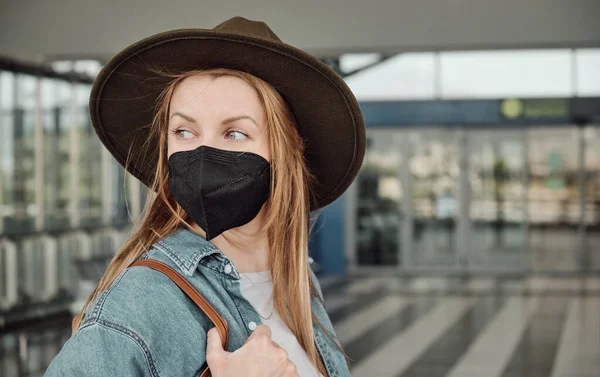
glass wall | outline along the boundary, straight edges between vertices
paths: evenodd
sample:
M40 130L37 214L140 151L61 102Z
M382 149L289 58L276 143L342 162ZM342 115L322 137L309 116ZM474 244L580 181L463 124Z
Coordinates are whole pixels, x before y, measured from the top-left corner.
M600 271L600 127L588 127L584 129L583 139L586 145L584 158L585 174L585 235L583 246L584 250L583 259L583 265L592 270Z
M103 213L108 213L107 223L117 222L122 224L128 221L123 181L124 170L110 157L103 156L106 152L97 137L91 125L88 112L88 102L91 85L59 78L53 78L0 70L0 235L31 232L38 230L52 230L101 225L104 220ZM142 187L138 197L143 204L145 192ZM107 172L110 183L104 184L103 175Z
M3 86L0 99L3 103L1 107L2 131L3 137L1 143L2 157L3 209L2 214L5 229L14 229L33 230L36 210L34 194L34 129L35 115L33 110L35 101L31 99L31 94L35 95L36 81L31 76L2 72L0 84Z
M367 142L368 148L362 168L356 180L357 193L356 208L357 217L356 248L356 260L359 265L395 265L401 263L399 256L401 249L402 208L403 194L399 173L402 161L401 152L401 135L392 131L378 130L370 133Z
M85 87L79 86L76 91L77 111L76 118L77 116L79 126L78 135L80 152L79 157L80 170L79 179L80 192L79 199L79 210L81 214L81 224L85 226L92 226L102 224L102 190L103 186L102 179L102 150L104 148L96 135L89 118L87 106L84 105L88 101L89 95L89 87Z
M572 125L557 126L532 126L503 129L448 127L450 128L368 129L368 150L356 183L357 206L350 209L356 218L356 235L353 261L359 266L388 265L417 270L428 269L519 272L537 271L554 272L600 271L600 200L600 135L598 127L590 126L582 128Z
M411 237L414 244L412 262L418 266L445 266L454 265L457 261L457 229L459 178L459 163L460 133L457 129L425 130L419 132L415 131L409 133L410 146L409 179L411 187L411 211L413 215Z
M70 104L72 93L72 84L63 80L51 79L43 79L41 83L42 94L41 99L41 112L43 116L44 144L43 143L45 168L44 183L44 191L45 227L49 229L67 228L70 224L69 208L70 194L70 132L73 122L73 114Z
M578 250L581 246L579 230L583 211L580 194L582 189L580 158L580 154L582 146L580 142L580 130L573 126L565 126L559 128L539 127L528 131L529 165L530 174L528 192L528 204L531 234L531 246L535 260L534 266L538 269L571 270L577 269L578 259Z
M477 266L490 267L499 263L504 264L523 265L526 259L527 241L526 223L527 225L526 198L527 177L525 130L508 130L494 129L492 130L478 130L469 132L469 147L468 170L470 193L469 203L470 247L472 251L470 263Z
M387 238L399 240L391 253L387 248L395 245L386 241L385 254L400 256L398 266L454 268L468 266L481 269L499 267L507 270L570 271L588 268L600 269L600 206L600 138L597 126L581 127L575 125L529 126L516 125L496 126L470 124L462 140L459 124L435 128L432 124L406 127L406 119L401 119L404 126L394 128L387 122L386 138L392 140L397 135L410 141L383 148L384 142L373 142L371 147L382 157L405 156L403 164L395 160L394 184L402 189L395 207L400 226L386 228ZM345 79L359 101L387 101L573 97L600 96L600 48L554 49L402 53ZM371 64L380 57L372 54L363 56L351 54L340 60L346 72ZM374 182L385 180L386 174L372 167L382 163L370 160L359 176ZM363 187L366 183L359 178L360 201L364 203L382 195ZM350 210L359 217L351 221L361 227L376 220L364 210ZM412 119L428 118L417 107L390 113ZM372 257L365 254L362 237L360 246L348 252L357 254L356 262L360 264ZM376 139L382 130L374 123L367 133ZM358 228L359 236L373 240L373 232ZM354 235L350 235L348 242L352 244Z

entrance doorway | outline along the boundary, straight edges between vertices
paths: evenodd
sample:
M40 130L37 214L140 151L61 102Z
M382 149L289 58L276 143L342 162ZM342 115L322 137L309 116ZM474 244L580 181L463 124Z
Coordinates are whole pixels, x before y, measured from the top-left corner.
M352 268L386 266L406 271L487 272L511 273L600 271L600 258L594 246L600 238L600 134L596 128L568 125L555 127L469 128L456 127L384 129L368 129L368 146L363 167L350 190L346 208L348 220L356 232L349 232L346 252Z

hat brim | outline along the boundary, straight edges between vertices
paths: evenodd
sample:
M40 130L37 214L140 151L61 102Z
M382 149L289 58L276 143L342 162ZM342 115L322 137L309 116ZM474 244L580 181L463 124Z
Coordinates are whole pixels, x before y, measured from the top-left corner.
M152 183L158 158L157 140L149 139L149 128L153 120L156 100L170 79L157 72L178 73L192 70L222 67L248 72L268 82L282 95L293 111L300 134L305 143L305 157L309 168L317 180L312 189L315 199L311 204L311 210L319 209L334 201L349 187L361 166L365 150L365 135L363 119L357 101L341 77L325 64L311 55L289 45L241 35L221 33L204 29L181 29L154 35L127 47L107 62L94 82L90 97L90 113L93 126L100 139L114 157L134 176L150 187Z

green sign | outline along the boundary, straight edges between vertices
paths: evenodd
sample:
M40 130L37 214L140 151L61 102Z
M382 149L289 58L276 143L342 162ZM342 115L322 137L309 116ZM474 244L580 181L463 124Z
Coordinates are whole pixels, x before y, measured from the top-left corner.
M569 117L569 103L568 99L507 99L502 101L501 106L501 112L504 117L508 119L521 119Z

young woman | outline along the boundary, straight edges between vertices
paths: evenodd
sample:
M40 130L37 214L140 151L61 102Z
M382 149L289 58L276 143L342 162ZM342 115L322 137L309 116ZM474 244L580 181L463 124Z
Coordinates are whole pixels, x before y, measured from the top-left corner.
M312 56L281 42L265 24L235 17L210 30L200 29L177 30L152 36L127 47L108 62L94 83L90 100L91 119L101 141L125 168L153 190L143 217L128 242L117 253L74 324L74 333L47 369L45 376L198 376L208 365L213 377L350 376L346 359L323 305L321 290L308 262L308 239L312 212L332 202L342 194L354 179L363 161L365 142L364 126L357 102L343 81L335 72ZM140 259L159 260L176 270L205 298L228 323L228 342L225 350L210 320L166 275L145 266L131 266Z

